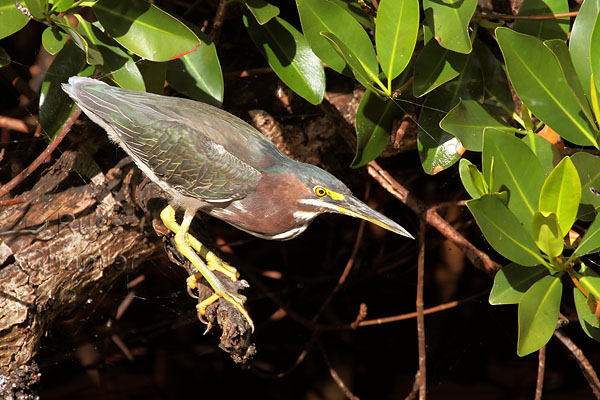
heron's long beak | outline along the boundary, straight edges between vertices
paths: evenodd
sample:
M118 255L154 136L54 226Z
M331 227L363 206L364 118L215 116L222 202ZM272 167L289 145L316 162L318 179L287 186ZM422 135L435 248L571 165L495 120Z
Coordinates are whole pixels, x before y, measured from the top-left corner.
M371 208L364 203L352 196L346 196L341 205L336 204L339 213L366 220L367 221L400 235L414 239L414 237L405 229L397 223Z

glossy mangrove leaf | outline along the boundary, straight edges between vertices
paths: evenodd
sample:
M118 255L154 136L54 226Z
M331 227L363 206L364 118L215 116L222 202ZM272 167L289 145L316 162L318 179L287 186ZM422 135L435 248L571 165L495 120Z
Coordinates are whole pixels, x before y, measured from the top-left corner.
M86 62L91 65L103 65L104 61L101 53L85 36L80 26L72 23L66 16L58 17L53 15L49 18L54 24L62 29L70 35L73 42L82 50L83 50L86 56ZM78 15L80 21L84 19Z
M585 0L581 6L572 28L569 41L569 49L571 56L574 61L574 67L576 71L587 99L590 99L590 85L589 85L591 73L590 54L590 49L591 39L597 17L600 11L600 0Z
M467 201L467 205L486 239L495 250L508 259L518 264L526 266L547 265L534 242L530 232L526 230L517 218L496 194L485 194L479 198Z
M450 0L442 2L433 0L423 0L423 6L425 18L432 30L437 42L446 49L460 53L467 54L471 52L472 46L468 31L469 23L477 5L477 0Z
M517 352L519 356L525 356L539 349L547 343L552 336L557 324L562 292L562 283L559 277L551 275L547 275L535 282L520 299L518 311L519 333L517 348Z
M581 182L575 166L569 157L564 157L546 179L541 189L539 200L539 210L544 213L555 213L562 233L561 238L568 233L576 219L578 209L581 197Z
M514 30L522 33L537 37L544 40L551 39L559 39L566 40L570 25L569 18L552 18L550 19L525 19L515 20L513 28ZM518 12L518 16L544 15L566 13L570 11L567 0L524 0L521 5Z
M599 213L595 218L591 225L588 228L586 232L583 236L580 243L575 252L574 255L580 257L587 254L597 251L600 247L600 220Z
M600 86L600 12L596 19L593 29L590 42L590 47L589 51L590 57L591 70L597 91Z
M68 10L73 7L74 1L75 0L54 0L52 8L52 11L60 12L64 12Z
M563 77L567 83L572 93L579 105L581 110L585 115L590 125L594 126L594 116L577 75L569 50L564 40L553 39L555 40L548 40L543 43L546 47L550 49L555 57L563 73Z
M97 18L108 34L124 47L139 56L152 61L168 61L182 56L195 50L200 44L198 37L184 24L156 6L144 0L100 0L94 4L92 8Z
M441 120L440 125L441 128L457 137L465 148L472 151L482 151L483 136L484 130L492 128L498 130L513 130L507 124L491 115L479 102L472 100L462 100Z
M596 211L600 206L600 158L585 152L578 152L571 156L571 160L576 168L581 181L581 198L577 218L586 221L592 221L596 215Z
M64 46L66 44L67 38L66 34L60 29L55 26L51 26L46 28L42 34L42 43L46 51L52 55L58 53Z
M191 29L193 30L201 41L201 46L195 51L185 55L177 59L169 61L167 65L167 74L166 78L169 85L179 92L196 100L208 103L218 107L222 106L224 91L224 86L222 70L220 64L215 45L210 41L210 37L202 32L196 27L190 24Z
M368 55L369 58L363 59L357 54L334 34L330 32L321 32L321 35L331 42L332 46L345 61L356 79L366 88L370 89L381 95L391 96L391 91L388 93L383 93L381 85L376 85L372 82L379 82L377 61L374 52Z
M562 254L564 247L563 237L557 216L555 213L546 214L539 211L533 214L532 229L534 240L539 249L550 258L555 258Z
M531 223L533 215L538 209L539 194L546 176L538 159L526 144L511 134L491 130L485 132L484 137L482 156L482 172L488 183L490 192L498 191L502 188L507 188L509 192L508 207L513 213L531 236Z
M487 183L484 181L482 173L478 170L476 166L468 160L463 158L459 163L459 174L464 187L467 192L471 197L476 199L480 197L484 194L488 193Z
M583 116L578 103L567 83L565 82L561 69L552 52L538 39L506 28L497 28L496 33L498 42L505 59L509 77L515 90L523 102L538 118L548 125L562 137L578 145L591 145L598 147L594 130ZM545 68L538 68L541 64Z
M69 77L76 75L86 66L85 54L70 40L57 55L53 62L50 66L41 87L39 107L39 117L45 139L50 142L60 130L76 106L71 99L62 89L61 84L66 83Z
M379 7L377 13L377 24L375 34L375 38L377 53L383 72L389 83L396 77L406 68L412 56L415 46L417 38L419 26L419 4L418 0L380 0Z
M250 16L244 15L243 20L252 40L279 78L296 93L314 105L321 103L325 89L325 74L321 60L315 55L303 35L287 22L281 18L277 17L261 26Z
M93 44L103 57L103 63L97 66L105 78L109 79L122 88L141 91L146 91L146 87L144 83L144 79L135 60L120 46L114 40L110 38L100 29L101 25L97 22L92 24L82 18L79 14L75 14L79 21L78 29L85 38L87 42Z
M321 32L331 32L343 43L361 60L369 62L363 68L374 72L377 76L378 65L376 60L372 42L362 26L358 23L348 11L336 4L327 0L296 0L303 32L314 53L324 62L335 71L351 76L351 72L348 68L346 62L325 36L321 35Z
M460 74L459 78L447 83L429 94L419 115L417 138L417 143L419 154L424 171L430 174L434 174L443 171L456 162L464 151L457 138L440 128L439 124L445 113L457 104L460 98L480 100L483 96L483 90L480 65L476 57L468 56L468 60Z
M240 2L244 4L252 14L259 25L263 25L279 15L280 9L276 6L269 3L265 0L234 0Z
M549 269L543 266L537 266L527 267L514 263L510 263L497 272L494 278L494 283L489 298L489 303L492 305L518 304L522 296L532 285L543 277L549 275Z
M419 53L415 62L415 70L413 86L413 93L415 97L420 97L426 94L458 76L464 70L466 65L469 60L469 56L451 51L442 47L434 40L430 40Z
M47 8L47 0L23 0L27 9L31 14L35 18L42 20L46 18ZM13 4L14 7L14 1Z
M371 91L366 90L357 110L355 122L357 137L357 148L355 156L350 167L356 168L360 167L378 157L390 141L391 130L393 125L394 120L400 118L403 114L402 110L396 106L393 100L384 100Z
M347 11L361 24L369 29L374 30L373 18L366 13L359 2L354 0L329 0L338 5Z
M142 75L146 92L158 94L163 94L166 79L167 63L159 62L155 62L147 60L140 60L137 64L139 70Z
M573 295L577 313L580 324L585 333L590 337L600 342L600 329L597 322L596 318L596 314L590 309L587 302L587 299L575 286L573 289Z
M562 153L547 140L537 134L526 134L521 140L528 146L538 159L546 175L549 174L563 157Z
M29 21L29 17L23 14L15 5L13 0L0 0L0 39L9 36L23 28Z
M484 106L495 116L503 116L512 117L514 113L514 103L507 78L503 66L489 48L477 39L474 43L474 53L478 58L481 65L485 92L484 97Z

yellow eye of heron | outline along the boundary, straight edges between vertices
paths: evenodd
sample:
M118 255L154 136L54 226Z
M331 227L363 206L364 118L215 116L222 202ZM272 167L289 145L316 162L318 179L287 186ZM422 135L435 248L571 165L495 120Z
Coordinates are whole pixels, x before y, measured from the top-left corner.
M327 195L327 191L323 187L317 186L314 189L315 194L320 197L323 197Z

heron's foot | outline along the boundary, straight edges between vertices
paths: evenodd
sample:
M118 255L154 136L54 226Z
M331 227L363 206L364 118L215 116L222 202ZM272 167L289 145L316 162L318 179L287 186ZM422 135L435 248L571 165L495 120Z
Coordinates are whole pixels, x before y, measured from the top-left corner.
M180 253L191 262L199 272L187 278L187 286L195 290L198 280L203 276L215 293L210 296L197 305L197 312L202 316L205 316L207 307L214 303L220 298L222 298L231 304L240 312L251 328L254 332L254 324L248 313L244 307L246 297L230 289L215 275L214 271L218 271L223 273L236 283L241 284L241 288L248 284L244 281L237 281L238 275L237 270L221 260L214 253L210 251L196 239L188 233L189 226L194 216L194 213L186 211L182 224L180 226L175 220L175 211L171 206L167 206L161 213L161 218L166 227L175 233L175 243Z
M239 278L239 274L235 268L220 258L197 239L189 233L186 233L185 238L186 242L205 260L208 268L212 271L217 271L228 277L233 281L235 281ZM164 225L176 235L181 230L181 226L176 222L175 215L175 209L169 205L163 209L160 215Z

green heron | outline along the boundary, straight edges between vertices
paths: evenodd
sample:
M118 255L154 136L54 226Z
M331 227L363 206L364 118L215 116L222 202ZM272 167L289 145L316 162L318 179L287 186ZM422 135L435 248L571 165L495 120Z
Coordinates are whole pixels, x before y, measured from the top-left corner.
M207 307L220 298L224 298L239 310L253 329L253 323L244 307L245 297L226 288L213 271L220 271L235 281L238 277L237 271L208 250L187 231L198 209L256 236L273 240L288 240L301 234L318 214L329 212L343 214L363 219L403 236L413 238L411 234L395 222L372 209L355 197L345 185L331 174L315 166L293 160L282 153L264 136L252 126L233 115L210 105L186 99L158 95L117 88L92 78L72 77L63 88L92 121L104 128L112 141L120 145L142 171L168 194L171 204L184 209L184 217L180 226L176 221L174 208L169 204L161 213L161 218L168 229L175 233L175 242L178 249L200 272L188 278L187 284L194 289L197 279L204 277L215 293L198 304L198 312L204 316Z

